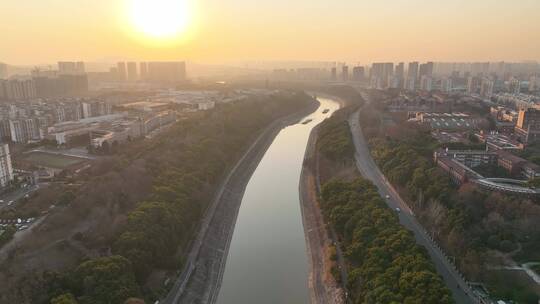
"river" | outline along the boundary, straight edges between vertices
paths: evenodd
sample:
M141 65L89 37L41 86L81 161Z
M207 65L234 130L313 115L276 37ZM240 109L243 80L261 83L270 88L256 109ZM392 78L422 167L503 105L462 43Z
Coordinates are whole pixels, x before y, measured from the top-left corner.
M229 250L221 287L217 303L222 304L247 304L252 303L265 304L309 303L309 294L307 282L308 274L308 261L300 207L298 187L304 155L309 136L312 129L339 108L339 104L333 100L319 97L320 107L301 121L312 119L310 123L304 124L300 123L284 128L273 141L248 183L240 208ZM328 113L322 114L324 109L330 109Z

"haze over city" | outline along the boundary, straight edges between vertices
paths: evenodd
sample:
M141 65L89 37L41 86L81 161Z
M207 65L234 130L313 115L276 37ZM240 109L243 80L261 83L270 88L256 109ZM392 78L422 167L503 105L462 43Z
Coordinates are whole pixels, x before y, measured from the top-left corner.
M0 5L0 18L3 28L0 57L5 62L12 64L40 64L72 59L94 62L112 58L143 60L185 60L208 63L222 63L247 60L311 60L356 62L425 60L440 61L515 61L540 59L540 26L538 22L540 2L534 0L500 1L481 0L477 1L384 0L380 1L348 0L255 1L239 0L222 1L200 0L160 0L156 1L136 0L98 0L93 2L46 0L23 0L19 1L3 1ZM179 32L160 38L152 37L149 23L172 24L163 18L184 19L171 25L183 27ZM145 21L134 11L134 7L145 6L144 2L152 3L153 10L145 10L151 16ZM169 12L171 7L180 6L184 11Z

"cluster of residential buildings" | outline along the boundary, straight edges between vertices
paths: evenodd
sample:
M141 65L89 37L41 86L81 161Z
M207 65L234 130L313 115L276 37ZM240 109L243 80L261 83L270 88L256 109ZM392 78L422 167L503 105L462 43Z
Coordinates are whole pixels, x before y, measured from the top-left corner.
M5 141L9 141L17 143L25 143L43 140L50 133L49 129L56 124L62 123L68 121L77 121L94 117L108 115L112 113L112 106L104 101L93 99L86 99L64 98L66 99L42 100L1 104L0 107L0 138Z
M518 111L501 106L496 106L491 108L491 115L495 123L496 130L501 133L512 137L520 143L524 145L535 143L540 141L540 106L535 106L518 110Z
M410 63L376 62L368 66L358 65L349 66L345 63L333 63L320 66L286 69L275 69L270 76L273 80L322 81L362 82L369 84L370 88L382 90L387 89L397 89L409 91L421 90L426 92L439 91L448 93L457 92L488 99L500 93L507 93L515 95L526 93L532 95L540 95L540 65L536 62L509 63L505 62L475 62L471 63L421 62L415 61Z
M394 66L394 63L373 63L369 73L370 87L374 89L404 89L410 91L420 90L430 92L435 90L445 92L462 92L474 96L489 98L500 92L504 92L512 94L518 94L526 92L533 93L540 91L540 67L537 63L521 64L499 63L479 63L461 64L457 63L409 62L405 72L405 64L401 62Z
M74 96L83 95L88 92L88 79L83 62L58 62L58 70L44 70L37 68L31 71L31 75L18 76L7 79L0 78L0 100L12 101L17 100L28 100L36 98L40 98L64 96ZM8 77L6 72L3 77Z
M108 72L94 73L91 76L93 80L115 82L128 82L132 83L139 82L162 83L164 84L179 83L186 81L186 66L185 62L174 61L168 62L155 61L149 62L118 62L115 66L110 68Z

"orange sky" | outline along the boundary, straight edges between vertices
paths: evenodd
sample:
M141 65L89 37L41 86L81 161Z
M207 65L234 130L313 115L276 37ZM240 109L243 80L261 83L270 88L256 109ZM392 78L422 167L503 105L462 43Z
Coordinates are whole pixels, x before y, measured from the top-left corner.
M155 43L134 30L128 15L130 0L18 0L14 1L0 1L0 62L15 64L35 64L69 60L99 61L105 58L119 58L139 60L187 60L212 63L240 60L333 60L365 63L374 61L423 60L449 61L501 60L514 61L540 59L540 1L536 0L455 0L449 1L427 0L213 0L191 0L191 22L186 34L174 41Z

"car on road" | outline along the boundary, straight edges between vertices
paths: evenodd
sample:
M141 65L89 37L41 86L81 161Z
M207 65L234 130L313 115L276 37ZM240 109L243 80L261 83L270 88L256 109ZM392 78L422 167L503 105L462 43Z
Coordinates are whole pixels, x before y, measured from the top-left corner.
M386 195L386 199L390 199L390 196L388 195Z
M12 200L8 202L8 206L10 206L15 202Z
M400 211L401 213L401 209L400 208L396 208L395 211L399 213Z

